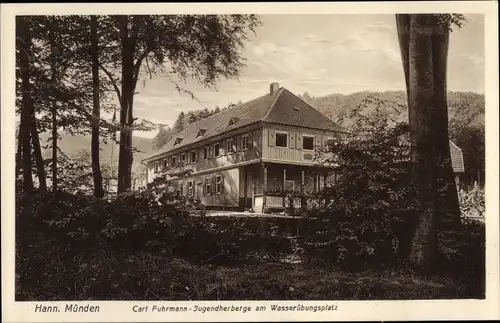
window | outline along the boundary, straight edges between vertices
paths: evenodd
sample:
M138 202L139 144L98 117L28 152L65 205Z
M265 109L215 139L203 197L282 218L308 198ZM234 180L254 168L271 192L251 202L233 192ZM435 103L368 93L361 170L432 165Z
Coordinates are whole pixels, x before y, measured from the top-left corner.
M184 153L182 154L181 155L181 163L183 163L183 165L186 161L186 154Z
M203 160L207 160L208 158L208 146L204 146L206 147L203 147Z
M174 155L172 158L172 166L174 166L175 168L176 164L176 158Z
M192 163L196 163L197 161L196 151L191 151L190 156L190 162Z
M213 148L214 150L214 157L219 157L220 155L220 145L219 143L215 143L213 147L215 148Z
M232 117L229 122L228 127L230 127L234 125L238 122L239 119L236 117Z
M194 195L194 183L193 181L189 181L188 184L188 196L191 197Z
M314 137L312 136L303 136L303 149L306 150L313 150L314 148Z
M177 137L174 142L174 146L176 146L180 144L182 140L182 138L178 137Z
M211 195L212 191L211 190L211 184L212 178L205 178L205 195Z
M232 138L229 139L228 138L226 142L227 146L227 150L226 150L228 154L233 153L235 150L234 143L234 139Z
M167 169L168 167L168 160L166 157L163 161L163 169Z
M332 148L333 144L333 139L332 137L328 137L326 141L325 142L325 147L324 147L326 151L330 152Z
M294 191L295 187L294 186L294 181L292 180L285 180L285 184L284 182L285 187L285 191Z
M207 130L205 129L200 129L197 134L196 138L202 137L204 134L205 136L205 134Z
M247 135L243 135L241 141L241 149L244 150L245 150L249 149L249 136Z
M287 133L281 133L277 132L276 135L276 146L279 147L287 147Z
M220 194L222 191L222 176L216 176L215 185L215 192L216 194Z

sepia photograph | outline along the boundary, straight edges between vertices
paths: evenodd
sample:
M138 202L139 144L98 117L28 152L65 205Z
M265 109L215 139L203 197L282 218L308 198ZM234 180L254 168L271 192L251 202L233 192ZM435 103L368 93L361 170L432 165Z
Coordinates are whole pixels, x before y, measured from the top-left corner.
M13 242L13 301L29 304L30 315L103 312L103 301L127 301L133 315L144 313L203 313L265 311L308 314L339 311L336 301L485 300L487 284L498 284L498 278L487 274L486 217L499 215L486 212L487 177L498 176L498 170L486 171L486 45L485 13L437 11L433 13L236 13L38 14L15 14L12 52L15 68L8 81L15 92L12 104L2 104L2 111L11 109L12 184L2 181L2 188L12 191ZM246 301L274 301L261 308ZM6 174L4 155L9 152L2 149L2 174ZM2 126L2 147L7 140Z

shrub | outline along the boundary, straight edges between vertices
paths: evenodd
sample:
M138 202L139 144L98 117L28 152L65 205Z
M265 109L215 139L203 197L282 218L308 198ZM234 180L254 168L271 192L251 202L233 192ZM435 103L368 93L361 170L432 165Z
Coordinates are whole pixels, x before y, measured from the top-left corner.
M481 217L484 216L485 208L485 194L484 189L481 189L476 183L471 190L460 190L458 195L459 199L459 203L462 216L472 216L476 215Z

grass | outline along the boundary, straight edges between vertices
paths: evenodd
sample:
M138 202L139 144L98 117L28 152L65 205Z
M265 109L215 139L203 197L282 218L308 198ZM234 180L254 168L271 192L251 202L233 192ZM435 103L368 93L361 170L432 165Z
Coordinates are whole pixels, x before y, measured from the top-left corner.
M219 265L193 263L186 260L146 252L118 253L102 250L91 253L67 254L61 258L64 253L54 248L43 255L32 255L29 262L19 263L23 268L18 273L16 301L68 300L281 300L374 300L484 298L478 290L471 287L472 282L436 275L429 277L422 277L406 269L382 268L373 268L358 272L350 272L333 267L322 267L299 264L284 264L268 261L259 264Z

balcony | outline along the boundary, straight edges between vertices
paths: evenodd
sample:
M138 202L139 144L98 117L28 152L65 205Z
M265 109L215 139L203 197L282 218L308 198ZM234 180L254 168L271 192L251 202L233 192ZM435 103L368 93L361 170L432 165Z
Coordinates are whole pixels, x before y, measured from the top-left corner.
M259 194L254 195L254 204L255 208L259 209L265 206L265 208L275 208L277 209L289 207L290 200L279 194L275 194L269 193L269 195ZM294 197L293 207L300 208L301 206L301 197Z

